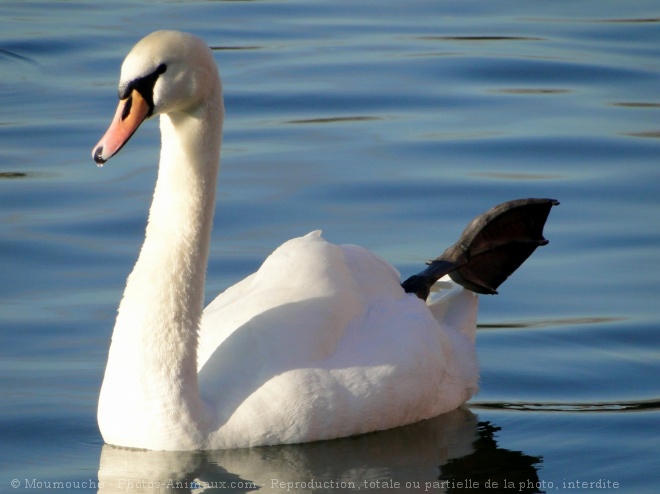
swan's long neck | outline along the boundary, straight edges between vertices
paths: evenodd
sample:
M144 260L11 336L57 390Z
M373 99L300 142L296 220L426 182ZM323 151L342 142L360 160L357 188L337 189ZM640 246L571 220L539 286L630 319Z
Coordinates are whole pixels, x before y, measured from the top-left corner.
M222 99L219 87L216 101L208 101L192 113L172 113L161 116L162 147L158 178L149 217L145 241L134 269L129 277L117 318L99 405L99 424L107 442L123 445L156 449L170 447L152 443L159 436L171 443L175 436L178 449L199 449L204 433L206 417L200 396L197 374L197 347L198 329L203 308L205 277L213 218L222 126Z

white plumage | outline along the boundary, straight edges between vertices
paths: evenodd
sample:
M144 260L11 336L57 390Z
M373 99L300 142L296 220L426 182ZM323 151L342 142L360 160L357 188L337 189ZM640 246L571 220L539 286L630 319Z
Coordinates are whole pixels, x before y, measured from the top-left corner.
M115 445L156 450L220 449L329 439L395 427L432 417L460 406L477 391L478 371L474 346L477 296L446 279L448 287L425 302L402 289L397 271L382 259L357 246L329 244L316 232L288 241L269 256L258 271L221 294L203 311L204 285L215 200L223 117L222 85L210 49L197 37L173 31L158 31L141 40L128 55L122 67L119 89L120 103L111 126L92 154L100 165L118 152L145 118L159 115L162 138L159 172L143 246L120 305L99 402L98 419L104 441Z

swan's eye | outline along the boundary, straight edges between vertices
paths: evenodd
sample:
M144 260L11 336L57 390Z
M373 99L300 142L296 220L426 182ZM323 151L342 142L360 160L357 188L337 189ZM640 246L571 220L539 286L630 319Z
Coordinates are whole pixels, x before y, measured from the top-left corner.
M130 97L131 91L137 90L150 107L149 116L154 111L153 93L154 87L159 76L165 72L167 68L167 65L163 63L158 66L154 71L147 75L132 80L119 87L119 99L122 100ZM129 99L122 114L122 119L126 117L130 111L131 106L131 102Z

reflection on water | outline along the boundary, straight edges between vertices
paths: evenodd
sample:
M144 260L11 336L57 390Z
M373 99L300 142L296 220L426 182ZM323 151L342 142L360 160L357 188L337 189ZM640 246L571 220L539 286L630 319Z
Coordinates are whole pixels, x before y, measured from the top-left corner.
M223 492L247 492L257 489L302 492L345 492L357 490L361 492L379 492L397 486L399 491L458 492L466 481L483 486L488 482L514 481L517 489L522 481L537 485L537 467L541 458L498 447L493 434L500 429L489 422L478 422L476 415L463 408L439 417L406 427L337 440L303 444L201 452L156 452L118 448L106 444L102 449L99 473L99 492L200 492L205 489L223 488ZM524 490L520 492L540 492L536 490Z
M660 138L660 131L641 131L643 132L638 132L622 133L622 135L634 137L647 138Z
M471 408L478 409L494 409L524 411L563 412L606 412L643 411L660 410L660 400L646 400L637 402L606 402L584 403L556 403L548 402L544 403L506 402L471 402Z
M480 422L477 429L478 435L477 439L472 443L474 450L471 454L462 457L449 460L446 464L440 467L441 471L440 480L448 482L446 493L465 492L477 492L481 489L490 492L497 492L507 489L513 489L517 492L528 493L538 493L542 492L539 487L543 485L538 476L538 466L542 461L541 457L529 456L522 452L499 448L494 438L494 433L502 429L494 426L489 422Z
M533 320L517 322L491 323L480 323L478 326L479 330L492 329L534 328L553 327L596 324L603 324L625 320L625 318L611 317L581 317L579 318L560 318L540 320Z
M292 120L286 123L293 124L317 124L334 123L351 122L355 122L372 121L379 120L382 118L370 116L344 116L342 117L336 117L320 118L308 119Z
M25 178L29 175L28 174L23 172L0 172L0 179L14 179Z

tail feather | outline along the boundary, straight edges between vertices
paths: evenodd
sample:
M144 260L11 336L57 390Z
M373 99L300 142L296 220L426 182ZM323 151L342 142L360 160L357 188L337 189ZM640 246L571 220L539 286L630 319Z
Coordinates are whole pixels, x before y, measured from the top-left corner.
M424 301L428 297L431 286L447 273L457 283L474 292L484 294L496 294L499 286L540 246L546 245L548 241L543 237L543 229L551 209L560 203L553 199L537 199L531 198L509 201L496 206L472 220L463 232L457 243L445 250L441 256L428 262L428 268L402 282L402 286L406 292L415 294Z

